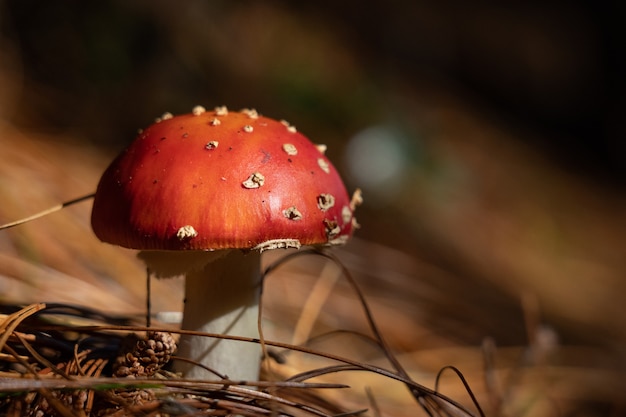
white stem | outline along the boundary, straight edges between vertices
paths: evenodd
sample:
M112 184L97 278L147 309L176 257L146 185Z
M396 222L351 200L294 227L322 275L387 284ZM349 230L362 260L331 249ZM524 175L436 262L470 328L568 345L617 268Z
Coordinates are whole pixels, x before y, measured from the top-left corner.
M260 253L255 251L245 254L238 250L232 250L224 256L210 262L200 269L188 272L186 276L185 303L182 328L188 330L258 338L257 320L260 285ZM260 345L253 343L195 336L183 336L180 343L178 355L195 360L235 380L247 380L258 380L261 355ZM181 363L179 368L187 378L198 379L210 379L216 376L199 367Z

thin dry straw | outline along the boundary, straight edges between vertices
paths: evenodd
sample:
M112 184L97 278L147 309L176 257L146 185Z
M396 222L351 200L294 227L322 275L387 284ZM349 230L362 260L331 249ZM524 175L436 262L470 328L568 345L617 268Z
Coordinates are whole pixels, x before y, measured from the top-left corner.
M54 400L51 390L85 389L93 396L92 392L119 388L124 389L157 388L166 389L171 393L175 392L205 397L199 400L198 410L189 409L193 412L197 412L204 407L215 407L239 414L252 415L266 415L269 410L264 408L267 401L293 407L317 416L330 417L328 414L312 406L272 395L268 393L244 388L240 385L248 385L263 388L275 387L296 389L347 388L346 384L324 383L308 383L296 381L260 381L245 383L241 381L229 381L225 380L210 382L194 380L188 381L179 379L147 380L108 378L101 378L101 366L84 376L80 367L76 343L74 352L76 364L73 371L79 375L61 375L64 379L39 377L35 370L28 367L29 363L23 360L24 365L34 375L34 379L14 378L3 378L1 392L6 393L11 392L20 393L27 391L35 391ZM40 303L25 308L7 316L4 321L0 321L0 329L5 333L14 333L13 329L25 319L38 313L42 315L74 312L78 314L92 315L92 311L69 305ZM49 404L62 416L73 416L65 406L63 402L56 401ZM12 353L13 358L20 359L8 344L2 347ZM187 402L192 399L181 399L179 406L195 406ZM41 362L38 355L34 355L35 362L39 362L44 368L48 365L47 361ZM40 331L57 326L37 326ZM19 343L25 346L25 338L17 337ZM61 329L75 329L75 326L58 326ZM254 400L262 402L256 405L246 401ZM96 330L104 329L106 326L93 326ZM155 402L146 407L160 407ZM103 364L107 361L95 359L97 363ZM346 415L356 415L360 412L352 412ZM160 403L165 408L168 404ZM134 328L129 326L125 330ZM100 395L106 395L105 391Z
M430 416L442 411L451 416L473 416L470 412L463 406L438 392L437 389L432 390L412 380L395 356L377 326L365 297L348 269L342 264L340 260L330 253L314 248L293 253L285 256L266 268L263 274L263 278L267 278L267 274L292 258L309 254L319 255L333 262L341 268L343 276L347 279L357 296L363 309L370 328L374 335L376 342L380 345L387 358L396 370L397 374L384 369L326 353L322 354L311 350L296 346L265 341L261 335L261 343L264 350L266 344L278 347L283 347L333 359L357 367L358 369L371 371L399 381L404 383L417 401ZM485 417L484 413L468 384L459 372L458 373L480 416ZM332 371L338 371L340 367Z
M95 193L91 193L63 203L59 204L37 213L28 217L17 220L6 224L0 225L0 230L2 230L14 227L59 211L66 207L73 205L92 198L95 196Z

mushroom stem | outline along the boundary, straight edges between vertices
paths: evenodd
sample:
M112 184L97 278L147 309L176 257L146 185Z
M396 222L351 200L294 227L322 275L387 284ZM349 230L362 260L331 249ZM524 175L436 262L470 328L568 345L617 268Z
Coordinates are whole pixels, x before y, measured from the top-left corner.
M186 273L185 302L182 328L188 330L258 338L258 331L257 327L260 267L260 253L255 251L245 254L238 250L232 250L223 257L208 263L202 269ZM258 380L261 354L259 344L208 337L183 335L180 345L179 355L199 362L234 380ZM182 362L180 368L186 378L203 379L215 377L200 367Z
M258 338L257 318L260 287L260 251L251 251L245 254L239 250L221 251L140 251L139 256L156 276L163 278L185 274L185 302L182 329L210 333ZM234 380L244 380L253 381L258 379L261 355L260 345L253 343L200 336L182 336L178 355L200 363ZM201 367L180 361L177 370L182 372L187 379L208 379L216 377Z

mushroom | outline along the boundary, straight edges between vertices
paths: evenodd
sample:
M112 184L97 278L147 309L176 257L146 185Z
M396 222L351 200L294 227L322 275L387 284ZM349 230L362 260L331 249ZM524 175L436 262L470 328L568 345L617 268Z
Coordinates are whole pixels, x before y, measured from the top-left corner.
M267 249L298 248L303 245L334 245L346 243L357 224L353 216L354 206L337 171L318 147L289 125L245 110L231 113L223 106L211 111L198 112L161 119L143 131L107 168L98 185L92 212L92 227L99 240L140 251L139 256L156 277L186 276L185 299L182 328L190 330L258 338L257 322L260 287L260 253ZM194 336L182 336L179 354L201 363L234 379L254 380L258 378L261 348L253 343ZM202 368L184 363L180 369L189 378L200 378L208 376Z

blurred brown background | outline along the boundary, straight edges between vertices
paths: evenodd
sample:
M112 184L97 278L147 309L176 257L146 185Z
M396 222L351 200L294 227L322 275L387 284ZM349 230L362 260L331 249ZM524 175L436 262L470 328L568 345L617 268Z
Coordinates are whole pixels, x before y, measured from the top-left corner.
M257 108L264 115L290 121L315 142L324 143L351 190L361 186L366 200L358 215L361 226L354 243L337 252L362 285L392 346L415 372L415 378L429 386L438 367L451 363L468 373L491 415L625 415L623 371L626 365L626 243L625 51L626 7L618 2L564 1L495 2L439 1L336 2L118 1L105 2L0 0L0 224L95 190L98 177L112 156L133 139L135 132L166 111L186 113L195 105ZM0 299L7 303L59 300L139 315L143 307L143 270L128 251L102 245L89 233L89 202L0 234ZM292 329L314 281L278 284L267 293L267 315L277 328ZM352 294L339 282L336 292L321 309L319 330L335 327L365 330L361 313L343 307ZM177 310L181 301L166 298L180 283L158 282L156 290L155 310ZM481 348L487 339L495 343L498 360L485 374ZM403 400L393 398L386 413L403 415ZM288 301L281 295L282 285L302 286ZM500 377L494 388L484 378L493 372Z

